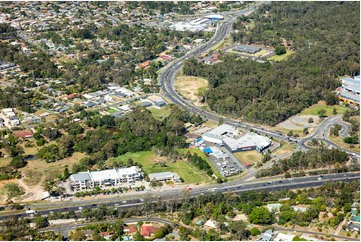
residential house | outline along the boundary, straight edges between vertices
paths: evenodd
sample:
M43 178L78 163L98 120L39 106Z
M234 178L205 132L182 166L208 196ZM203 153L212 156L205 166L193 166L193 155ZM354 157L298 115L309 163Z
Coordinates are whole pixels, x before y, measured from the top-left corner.
M151 225L143 225L141 228L141 235L145 237L151 237L158 229L156 228Z
M273 239L275 235L271 229L270 229L268 230L267 230L263 233L261 235L259 239L259 241L272 241L272 239Z

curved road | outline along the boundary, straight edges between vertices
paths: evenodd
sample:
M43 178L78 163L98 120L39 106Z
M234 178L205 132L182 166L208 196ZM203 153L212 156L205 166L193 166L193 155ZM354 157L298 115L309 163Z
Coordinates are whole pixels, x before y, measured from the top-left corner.
M354 157L360 157L352 151L339 146L327 139L328 130L326 133L325 129L329 130L334 123L339 122L340 115L326 119L318 128L314 134L306 138L301 139L291 138L277 132L261 128L253 124L244 123L216 113L204 110L183 99L175 90L175 79L176 75L181 69L185 61L190 58L194 58L205 52L209 51L210 49L218 44L225 39L231 28L233 23L236 19L237 16L250 14L256 10L255 6L244 10L225 15L227 17L219 25L213 37L208 42L193 50L187 53L182 57L178 58L167 66L165 68L159 76L159 82L163 95L177 105L186 109L192 113L197 114L207 119L218 121L222 118L225 123L248 130L252 129L264 135L268 135L286 141L296 143L302 149L311 149L305 143L313 138L315 138L324 142L329 146L336 147L344 151ZM347 133L347 125L342 124L343 128ZM323 132L323 137L318 137L318 135ZM341 134L345 133L343 130Z

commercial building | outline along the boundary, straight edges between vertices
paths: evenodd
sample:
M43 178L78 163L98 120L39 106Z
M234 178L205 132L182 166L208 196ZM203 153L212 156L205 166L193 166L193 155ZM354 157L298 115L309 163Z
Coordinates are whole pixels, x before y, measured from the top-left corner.
M348 104L359 106L360 104L360 76L356 76L352 78L345 77L347 78L341 78L342 83L342 87L337 88L336 93L338 96L339 100L340 100Z
M205 18L213 20L222 20L225 18L221 15L215 14L211 15L208 15L203 18Z
M155 173L149 174L149 177L150 181L166 181L171 180L175 182L181 182L180 178L177 173L169 172L163 172L159 173Z
M238 135L238 132L235 127L232 126L227 124L223 124L203 134L203 140L213 143L221 145L223 144L223 139L228 136L234 137Z
M93 171L81 172L74 174L72 174L69 178L72 187L76 188L85 189L93 188L96 186L113 186L118 184L127 182L132 183L142 178L141 169L135 166L132 166L127 168L117 168L105 170L97 171Z
M247 53L252 54L259 52L261 49L262 48L252 46L244 45L239 45L233 48L234 51L243 52Z
M239 138L238 136L238 132L236 128L230 125L224 124L212 130L207 132L202 136L203 140L220 145L224 145L230 152L236 152L252 150L256 150L260 152L272 145L272 140L266 137L257 134L252 132L247 133ZM213 150L213 148L210 149Z
M258 134L251 132L249 132L243 136L238 139L236 139L229 137L224 138L223 141L226 148L232 152L238 152L252 150L258 150L256 151L261 152L265 149L272 145L272 140L266 137L258 135Z

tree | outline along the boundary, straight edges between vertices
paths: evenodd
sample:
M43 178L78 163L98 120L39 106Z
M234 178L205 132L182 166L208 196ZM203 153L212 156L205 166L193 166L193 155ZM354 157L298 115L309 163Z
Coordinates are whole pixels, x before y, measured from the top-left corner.
M350 203L345 203L344 207L343 208L344 213L350 212L352 207Z
M48 226L49 224L49 223L46 217L44 217L40 215L38 216L36 216L34 221L37 228L44 228Z
M275 49L276 56L277 55L281 55L286 53L286 48L283 46L277 46Z
M255 227L251 229L251 234L252 236L256 236L260 234L260 230L256 227Z
M308 128L306 128L308 127L304 128L303 133L305 135L309 134Z
M326 104L330 106L335 105L338 103L338 98L333 92L329 91L325 96L325 98Z
M308 123L313 123L314 121L312 117L311 116L308 120Z
M344 142L350 144L357 144L359 143L359 139L357 135L356 136L352 136L344 138Z
M326 110L324 109L320 109L318 112L319 117L322 118L327 116L325 116L326 114Z
M333 114L336 115L337 115L337 109L335 107L333 110Z
M70 173L68 167L66 166L64 170L63 177L65 179L67 179L70 175Z
M25 161L23 157L19 156L14 156L16 157L13 157L10 163L10 167L11 166L17 169L21 168L26 166L27 162Z
M253 208L249 216L249 219L251 223L258 224L272 224L274 221L274 214L270 212L267 208L263 207L257 207Z
M83 231L77 230L73 232L72 230L70 233L69 238L74 241L84 241L86 238L85 233Z

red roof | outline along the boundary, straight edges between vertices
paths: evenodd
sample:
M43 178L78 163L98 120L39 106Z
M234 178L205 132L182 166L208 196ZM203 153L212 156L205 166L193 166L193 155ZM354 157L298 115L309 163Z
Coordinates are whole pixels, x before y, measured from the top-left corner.
M173 59L172 56L168 55L163 55L158 57L164 60L172 60Z
M129 234L137 233L137 227L133 225L130 225L127 229L129 230Z
M144 68L149 66L151 62L152 61L145 61L147 62L140 63L138 66L138 68Z
M33 137L33 133L30 131L15 131L13 132L15 137L23 137L28 138Z
M70 99L74 98L76 94L74 93L70 94L66 97L69 99Z
M141 235L145 237L149 237L157 231L157 228L155 228L152 226L144 226L144 224L141 228Z
M104 237L107 236L111 235L114 233L112 232L100 232L100 235Z

